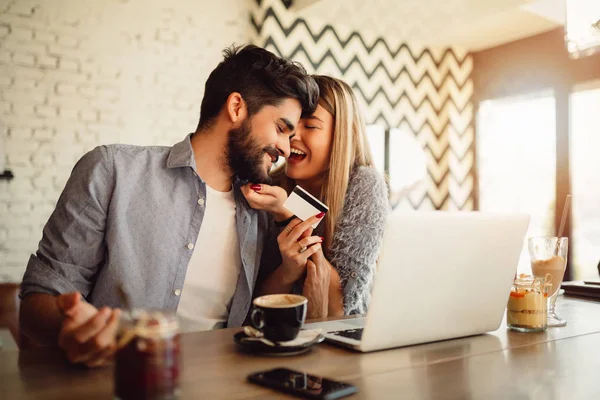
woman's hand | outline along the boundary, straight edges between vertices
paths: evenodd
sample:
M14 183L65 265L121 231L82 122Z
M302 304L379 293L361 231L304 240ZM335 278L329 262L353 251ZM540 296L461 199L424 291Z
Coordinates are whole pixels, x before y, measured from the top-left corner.
M283 221L294 215L291 212L284 208L283 205L287 198L287 194L285 190L278 186L272 186L264 184L247 184L241 187L242 192L251 207L258 210L266 211L272 214L277 221Z
M328 316L329 302L329 293L332 268L325 258L320 248L307 262L307 274L303 288L303 294L308 300L307 319L322 318Z
M316 236L309 236L312 232L312 225L323 217L324 213L310 218L303 222L299 219L294 219L281 233L277 239L282 259L282 263L281 267L284 272L284 283L289 284L298 280L305 272L307 261L312 255L321 250L322 237Z

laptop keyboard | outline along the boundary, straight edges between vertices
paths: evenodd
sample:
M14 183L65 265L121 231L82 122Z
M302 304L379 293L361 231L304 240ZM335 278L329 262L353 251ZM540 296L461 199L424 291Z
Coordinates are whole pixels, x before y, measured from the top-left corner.
M329 334L335 335L348 338L354 339L360 341L362 337L363 332L363 328L360 328L356 329L352 329L333 332L329 332Z

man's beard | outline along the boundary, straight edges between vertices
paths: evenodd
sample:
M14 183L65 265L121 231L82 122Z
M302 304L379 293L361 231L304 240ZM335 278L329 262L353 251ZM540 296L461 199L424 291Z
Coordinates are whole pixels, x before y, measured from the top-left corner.
M272 146L261 147L257 140L252 134L249 119L246 119L239 128L231 129L228 134L226 154L226 161L235 176L244 181L261 184L270 184L272 180L265 169L265 152L278 157L279 155L277 149Z

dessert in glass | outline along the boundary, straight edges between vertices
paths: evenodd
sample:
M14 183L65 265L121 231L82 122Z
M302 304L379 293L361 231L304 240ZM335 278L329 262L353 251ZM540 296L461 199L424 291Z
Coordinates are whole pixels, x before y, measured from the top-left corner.
M548 287L543 277L530 276L522 274L514 280L511 290L507 306L507 324L510 329L522 332L539 332L544 331L547 327L547 293Z
M117 339L117 347L115 371L115 398L120 400L135 399L176 399L178 395L178 385L180 370L180 348L178 324L175 315L158 311L151 311L135 310L130 314L124 315L120 323Z
M548 294L548 327L565 326L567 322L558 316L555 311L555 305L558 294L564 275L566 267L568 250L568 238L562 237L533 237L528 239L528 245L531 262L531 266L533 275L539 277L545 277L547 283L551 284Z

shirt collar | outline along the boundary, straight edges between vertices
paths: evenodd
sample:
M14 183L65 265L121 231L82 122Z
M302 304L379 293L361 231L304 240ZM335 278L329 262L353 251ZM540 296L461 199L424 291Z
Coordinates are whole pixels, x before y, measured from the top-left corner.
M193 151L191 144L191 136L194 134L189 134L180 142L175 144L170 151L167 162L167 167L171 169L172 168L190 167L196 172L196 164ZM247 201L241 192L241 186L247 183L234 176L233 183L233 187L238 205L242 205L245 212L251 212L252 209L247 202Z
M188 134L182 141L174 145L171 149L168 157L167 164L167 168L172 168L191 167L195 172L196 167L193 150L191 144L191 138L192 134Z

